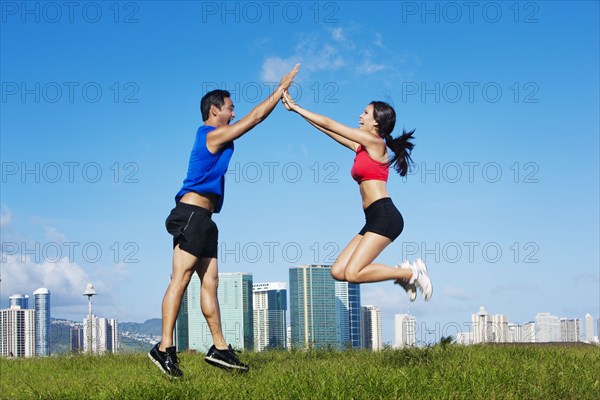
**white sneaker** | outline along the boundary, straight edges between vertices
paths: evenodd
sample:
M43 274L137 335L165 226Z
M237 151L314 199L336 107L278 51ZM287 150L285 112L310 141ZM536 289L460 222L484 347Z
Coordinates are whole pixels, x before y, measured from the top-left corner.
M409 283L413 283L419 288L423 295L425 301L427 301L431 298L433 290L431 280L428 274L426 266L422 259L418 258L411 266L413 270L413 276Z
M393 282L402 287L406 292L410 301L413 302L416 300L417 295L417 291L415 283L411 283L406 279L398 279ZM396 268L407 269L411 269L411 267L407 260L401 264L396 266Z

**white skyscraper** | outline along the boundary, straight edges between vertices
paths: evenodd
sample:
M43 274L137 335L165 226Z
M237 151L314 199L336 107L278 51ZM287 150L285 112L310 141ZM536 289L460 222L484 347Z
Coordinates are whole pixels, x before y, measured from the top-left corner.
M32 309L23 309L19 306L15 305L8 309L0 310L0 356L7 357L31 357L35 356L35 311Z
M267 349L282 349L287 348L287 322L286 318L287 310L287 286L285 282L253 283L253 301L254 347L255 351L263 351Z
M472 314L471 319L472 324L473 340L473 344L485 343L494 342L493 329L493 323L492 318L486 311L484 306L481 306L479 312L476 314Z
M582 320L578 319L560 318L561 338L560 342L581 342L583 335L583 327Z
M529 322L525 323L524 323L522 327L522 334L523 332L522 342L527 343L535 343L538 341L538 337L537 332L536 323L532 321Z
M36 320L35 327L35 351L37 356L50 356L50 345L49 341L51 328L50 319L51 314L50 309L50 291L46 288L38 288L33 294L34 298L35 320Z
M415 346L416 344L416 317L408 314L395 314L395 347L399 348Z
M509 337L508 318L506 315L501 314L497 314L492 316L492 329L493 341L496 343L505 343L509 341Z
M383 349L382 330L382 315L380 310L373 305L361 306L361 330L362 348L375 351Z
M97 354L103 354L107 352L112 353L118 353L120 348L118 321L115 319L100 318L96 316L92 315L92 330L91 335L92 353ZM83 337L88 338L89 321L87 317L83 321ZM89 352L89 347L88 340L85 340L83 344L84 352Z
M593 343L594 341L594 336L593 317L588 313L586 313L585 320L585 340L589 343Z
M544 342L561 342L561 326L559 318L549 313L537 313L535 322L536 326L537 342L543 343Z
M508 335L507 342L512 343L519 343L523 342L523 327L520 325L516 323L508 323L507 325L508 331Z

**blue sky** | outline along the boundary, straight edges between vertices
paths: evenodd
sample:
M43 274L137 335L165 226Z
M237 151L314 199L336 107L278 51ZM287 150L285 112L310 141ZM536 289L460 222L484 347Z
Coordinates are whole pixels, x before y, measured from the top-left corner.
M599 10L597 2L478 2L470 8L462 2L355 2L121 2L80 2L72 6L57 2L3 2L1 21L1 160L2 308L12 293L29 293L44 285L52 291L53 316L81 320L87 311L83 290L91 281L99 293L94 302L98 315L136 322L160 316L160 304L170 274L171 240L163 226L186 172L189 154L200 119L199 102L204 92L218 87L230 89L239 119L266 96L285 71L299 61L302 65L292 91L300 105L354 127L364 106L372 100L390 101L399 115L396 131L416 129L413 158L418 168L406 180L392 175L387 189L405 218L405 231L378 259L392 265L404 259L426 258L435 289L432 301L411 303L390 282L362 286L362 303L379 305L384 315L384 341L393 341L393 314L411 312L427 335L454 335L453 326L464 326L483 304L491 314L505 313L511 322L528 322L540 311L575 319L599 315ZM364 223L357 186L348 174L354 155L279 106L267 120L238 141L229 170L223 211L214 218L220 229L221 272L253 272L255 282L287 281L290 266L312 263L330 263Z

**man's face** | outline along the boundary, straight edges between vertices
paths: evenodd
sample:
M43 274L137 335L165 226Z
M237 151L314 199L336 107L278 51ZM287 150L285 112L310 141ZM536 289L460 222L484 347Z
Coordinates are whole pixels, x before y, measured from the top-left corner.
M223 105L220 109L217 108L218 112L217 113L217 117L219 125L229 125L231 121L235 118L234 106L232 100L226 97Z

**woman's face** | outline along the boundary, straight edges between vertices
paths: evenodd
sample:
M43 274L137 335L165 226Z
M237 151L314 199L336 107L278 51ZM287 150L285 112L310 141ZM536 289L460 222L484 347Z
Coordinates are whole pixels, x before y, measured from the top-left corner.
M377 132L377 123L375 120L373 115L374 107L372 104L369 104L364 110L362 114L359 117L359 128L373 133Z

